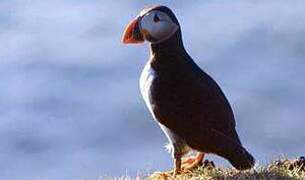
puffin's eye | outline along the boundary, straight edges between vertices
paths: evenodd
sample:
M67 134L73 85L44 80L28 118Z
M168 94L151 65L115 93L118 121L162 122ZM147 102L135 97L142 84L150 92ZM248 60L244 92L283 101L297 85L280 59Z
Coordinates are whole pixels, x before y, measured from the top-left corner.
M160 20L159 16L158 18L157 12L154 16L153 21L155 22L159 22Z

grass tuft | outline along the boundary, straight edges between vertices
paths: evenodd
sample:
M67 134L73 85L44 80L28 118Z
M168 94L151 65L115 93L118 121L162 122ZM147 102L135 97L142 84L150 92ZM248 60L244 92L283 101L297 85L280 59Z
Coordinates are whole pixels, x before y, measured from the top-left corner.
M209 164L201 166L197 168L192 171L186 172L176 176L177 177L173 177L172 171L162 173L160 172L156 172L146 178L150 180L171 180L175 179L180 180L265 180L263 179L270 180L305 180L305 160L304 156L294 160L283 159L270 162L266 167L261 166L247 171L239 171L232 168L216 168Z

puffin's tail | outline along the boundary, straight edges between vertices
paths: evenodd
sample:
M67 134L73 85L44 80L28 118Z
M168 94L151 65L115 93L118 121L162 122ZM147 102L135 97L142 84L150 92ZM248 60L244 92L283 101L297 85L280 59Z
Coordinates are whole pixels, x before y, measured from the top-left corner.
M210 129L209 138L209 148L211 153L214 153L227 159L236 169L240 170L244 170L252 168L255 164L255 160L253 156L242 146L239 140L238 141L238 136L236 136L237 139L233 138L233 139L214 129Z
M229 161L236 169L240 170L244 170L249 169L253 167L255 163L255 160L253 156L244 148L240 146L240 147L235 150L234 151L234 152L227 154L226 157Z

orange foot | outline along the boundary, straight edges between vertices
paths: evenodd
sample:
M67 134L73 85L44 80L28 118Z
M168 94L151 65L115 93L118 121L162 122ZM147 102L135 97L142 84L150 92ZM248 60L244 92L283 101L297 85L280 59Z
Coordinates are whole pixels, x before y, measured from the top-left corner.
M204 157L204 153L200 152L198 152L196 156L192 157L184 158L182 160L182 164L181 166L183 171L186 171L191 170L197 167L202 164L202 161Z

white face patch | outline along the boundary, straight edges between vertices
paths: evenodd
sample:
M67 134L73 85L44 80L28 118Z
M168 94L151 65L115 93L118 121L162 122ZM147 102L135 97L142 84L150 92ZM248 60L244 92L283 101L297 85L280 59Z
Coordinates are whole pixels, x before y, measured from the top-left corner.
M157 40L150 43L158 43L163 41L171 37L179 28L179 26L171 20L171 18L165 13L160 11L154 10L155 11L151 11L143 16L140 23L140 27L142 31L143 32L147 32L152 38Z

